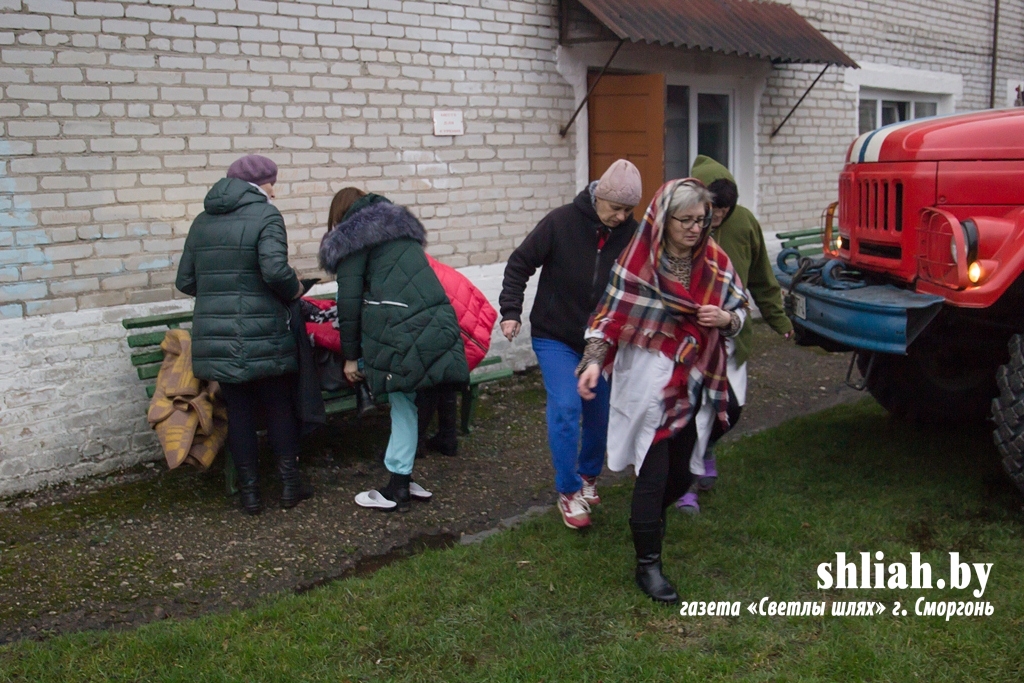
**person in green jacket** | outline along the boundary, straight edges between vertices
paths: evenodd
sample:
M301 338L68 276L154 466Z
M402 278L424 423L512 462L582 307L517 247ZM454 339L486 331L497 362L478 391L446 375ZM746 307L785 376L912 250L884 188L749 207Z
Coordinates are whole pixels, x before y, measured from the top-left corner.
M268 437L277 458L282 484L281 507L290 508L312 495L312 488L300 479L297 461L300 429L295 409L298 364L295 338L289 326L288 302L301 296L304 288L288 261L287 237L282 215L272 204L278 168L270 158L249 154L235 161L204 198L204 212L195 218L187 236L177 272L176 288L195 299L192 333L193 374L200 379L218 382L228 415L228 446L236 469L243 508L248 514L260 514L262 507L258 479L257 413L261 407L266 417Z
M771 328L788 339L792 335L793 327L783 308L781 289L773 273L761 227L752 212L738 204L738 189L734 178L724 166L710 157L697 155L690 175L703 182L714 195L712 225L712 237L725 251L764 319ZM710 490L718 475L712 446L725 433L714 427L700 428L701 424L711 425L711 415L698 415L698 428L701 433L691 461L691 471L699 476L693 488L677 501L677 507L686 512L697 513L699 509L697 490ZM730 425L735 426L746 398L747 366L753 336L749 316L738 336L728 346L730 353L728 368L730 391Z
M336 194L329 210L328 231L320 243L319 261L322 268L337 277L338 324L347 379L354 384L365 379L374 395L387 395L391 408L391 433L383 463L391 475L387 486L356 495L357 505L386 510L408 511L410 498L428 499L432 494L411 480L418 439L418 416L415 400L417 390L444 384L466 384L470 377L456 314L425 255L426 233L422 224L405 208L393 204L383 196L365 193L356 188L345 188Z

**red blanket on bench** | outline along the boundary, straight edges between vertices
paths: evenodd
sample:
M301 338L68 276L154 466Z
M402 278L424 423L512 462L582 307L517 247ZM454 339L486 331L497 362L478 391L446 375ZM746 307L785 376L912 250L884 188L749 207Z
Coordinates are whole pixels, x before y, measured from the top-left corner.
M474 369L485 357L489 348L492 330L498 314L480 290L465 276L453 268L437 261L428 255L428 260L444 289L456 313L462 334L467 362L470 370ZM331 322L306 322L306 331L315 345L329 350L341 354L340 334ZM325 311L337 306L335 301L306 298L308 302L320 309Z

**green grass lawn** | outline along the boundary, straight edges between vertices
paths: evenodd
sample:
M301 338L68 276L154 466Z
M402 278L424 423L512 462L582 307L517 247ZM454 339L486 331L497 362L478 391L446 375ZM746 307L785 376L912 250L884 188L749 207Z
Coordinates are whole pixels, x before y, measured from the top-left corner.
M1019 681L1024 679L1024 545L1021 501L1003 480L986 432L920 430L890 421L874 403L866 402L804 418L720 449L720 486L702 499L702 515L692 519L671 511L664 569L686 599L743 601L739 617L681 617L678 611L650 603L632 584L633 556L627 525L630 484L605 489L592 531L583 535L566 530L554 512L478 545L424 553L363 578L346 580L305 595L276 598L255 609L183 622L163 622L122 633L87 633L0 648L0 680L61 681L683 681L726 680L777 681ZM834 560L836 552L883 551L887 561L910 563L910 552L921 551L935 578L948 577L948 552L961 552L962 561L994 563L984 599L995 606L992 617L914 617L912 602L920 595L936 600L972 599L967 591L817 590L817 563ZM748 614L745 605L766 596L776 600L878 600L888 606L885 615L866 617L767 617ZM906 617L890 615L895 600L910 610Z

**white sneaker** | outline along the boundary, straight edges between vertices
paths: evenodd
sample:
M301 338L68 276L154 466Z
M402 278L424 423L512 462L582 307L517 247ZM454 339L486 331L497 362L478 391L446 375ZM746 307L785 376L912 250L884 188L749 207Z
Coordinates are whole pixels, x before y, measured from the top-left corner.
M590 512L590 507L586 500L583 498L582 491L578 491L572 494L559 494L558 507L562 517L563 521L567 527L574 529L581 529L590 526L591 522L589 514Z

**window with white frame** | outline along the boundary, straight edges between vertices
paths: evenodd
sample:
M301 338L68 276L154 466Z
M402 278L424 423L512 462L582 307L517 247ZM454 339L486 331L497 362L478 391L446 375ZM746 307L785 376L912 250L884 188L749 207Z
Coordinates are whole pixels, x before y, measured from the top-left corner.
M733 167L733 95L727 91L708 91L684 85L668 85L666 95L665 124L665 180L688 176L696 155L701 154L714 159L727 168Z
M879 127L913 119L928 117L938 115L940 97L934 94L876 90L862 88L859 95L858 108L858 123L859 133L863 134Z

